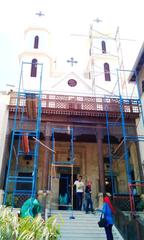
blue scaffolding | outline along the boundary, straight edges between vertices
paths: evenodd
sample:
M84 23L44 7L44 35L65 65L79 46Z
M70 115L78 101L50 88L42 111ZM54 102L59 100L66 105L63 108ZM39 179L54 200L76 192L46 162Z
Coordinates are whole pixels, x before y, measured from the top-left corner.
M52 128L52 164L63 164L61 165L66 164L66 165L69 164L74 164L74 141L73 132L73 128L68 129L66 128ZM55 133L68 133L70 136L70 141L69 156L69 161L64 161L66 160L61 161L57 160L59 161L55 161Z
M67 192L66 193L70 200L71 197L70 205L69 203L64 205L60 204L57 204L61 207L67 207L71 209L71 213L70 218L72 219L76 218L73 215L73 167L75 162L74 155L74 133L73 128L66 128L62 127L64 128L52 128L52 151L51 170L51 179L50 181L51 185L50 189L52 194L53 188L53 179L56 178L57 178L56 173L56 167L69 168L71 169L71 182L70 186L71 186L69 191L69 182L66 176L62 178L65 179L67 183L66 190L67 188ZM69 136L69 147L67 152L68 154L68 158L67 160L57 159L55 158L56 148L55 144L56 146L55 134L58 133L63 133ZM51 201L50 206L50 210L49 208L50 213L49 213L51 216L52 205L53 205Z
M126 172L128 185L128 189L127 193L129 194L130 198L130 203L131 211L134 211L135 209L134 203L134 199L132 195L132 189L134 186L137 187L144 187L144 182L140 175L139 180L135 179L132 179L131 172L130 158L129 149L130 143L136 142L134 143L144 142L144 136L140 136L135 134L130 134L127 127L129 127L127 122L126 119L126 113L131 112L131 109L132 109L133 109L133 113L138 113L140 117L141 115L142 123L144 123L144 118L141 100L139 91L137 75L135 72L136 79L135 86L136 87L137 97L133 97L132 94L130 98L123 97L121 87L120 85L119 74L117 74L118 78L119 100L119 119L116 120L118 121L110 121L109 118L108 108L107 106L106 113L106 125L107 135L108 151L110 167L111 178L112 188L112 192L113 196L118 193L115 191L114 182L113 170L112 163L113 165L113 160L116 159L116 155L113 154L112 151L110 136L110 129L116 126L118 127L122 137L121 141L118 148L122 148L123 156L123 157L125 161ZM126 106L126 105L131 107L132 108L130 109L124 107ZM121 71L122 70L117 70L117 72ZM123 194L125 193L121 193L119 194Z
M36 196L37 188L37 179L38 165L39 147L39 143L33 139L35 138L38 139L40 138L41 112L41 98L42 90L41 92L42 79L42 75L43 65L37 63L37 67L40 71L36 80L38 83L38 89L32 90L23 89L23 74L25 66L30 66L31 63L27 63L23 62L21 67L21 71L19 84L19 88L17 94L15 105L15 111L11 136L10 151L9 155L7 175L5 184L4 203L5 205L9 200L9 204L13 206L21 207L22 204L27 198ZM23 174L22 161L30 162L30 167L28 164L27 170L27 174Z

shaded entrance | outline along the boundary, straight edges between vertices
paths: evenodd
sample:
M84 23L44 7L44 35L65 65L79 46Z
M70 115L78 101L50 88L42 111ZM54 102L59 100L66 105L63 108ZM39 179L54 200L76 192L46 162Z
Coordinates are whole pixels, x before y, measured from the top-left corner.
M71 183L72 185L71 180L71 174L62 174L60 175L59 188L59 205L60 203L59 209L62 210L66 210L71 209L71 206L63 206L66 205L71 205L71 194L72 188ZM73 208L75 211L76 207L76 193L75 188L74 186L73 193ZM74 174L73 176L73 180L74 182L77 178L77 174Z
M113 179L110 177L112 176L105 176L105 188L106 192L113 194L113 191L114 190L114 193L118 192L117 191L117 187L116 178L117 177L113 176ZM113 181L113 183L114 187L113 185L114 189L113 189L112 188L112 182Z
M59 205L60 203L59 209L64 210L71 209L71 206L61 206L64 205L71 205L71 201L72 187L74 182L77 178L77 176L80 172L80 168L79 167L75 167L77 168L74 168L73 180L73 184L71 181L72 178L71 173L69 168L59 168L58 170L60 173L59 190ZM75 211L76 207L76 190L74 186L73 188L73 208Z

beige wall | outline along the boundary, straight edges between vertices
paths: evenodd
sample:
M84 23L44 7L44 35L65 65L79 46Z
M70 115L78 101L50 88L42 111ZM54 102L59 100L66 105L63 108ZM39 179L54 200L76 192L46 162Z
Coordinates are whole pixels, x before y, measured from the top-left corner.
M99 192L99 175L98 158L97 143L81 143L75 142L74 145L75 162L74 165L74 174L80 174L83 176L83 180L86 184L87 179L92 181L92 196L95 207L96 205L96 198ZM123 193L127 193L128 189L125 160L121 156L121 159L113 160L113 169L115 177L117 184L117 191ZM39 156L38 163L38 180L37 178L38 186L38 190L44 190L44 185L45 181L44 176L45 169L44 166L46 150L44 147L40 146ZM55 150L56 152L55 157L55 161L63 162L66 163L69 156L69 151L70 143L66 142L55 142ZM57 177L52 179L52 201L54 205L58 204L60 171L56 166L55 169L53 167L53 176ZM137 157L137 150L135 144L131 144L130 147L131 158L130 161L134 165L135 171L135 175L138 181L139 171ZM27 161L22 158L20 160L20 171L31 172L33 168L33 161ZM107 144L103 144L103 156L106 157L108 153ZM48 151L49 162L51 162L51 151ZM51 148L51 143L50 141L46 144ZM105 172L108 170L106 166L109 164L105 164ZM13 159L13 170L14 168L15 160ZM64 173L71 173L71 171L66 172L66 167ZM50 176L50 168L46 169L48 170ZM29 162L29 164L26 163ZM50 188L47 189L50 190Z
M95 143L75 143L74 145L75 161L74 167L78 167L80 168L80 172L79 172L83 177L83 182L84 180L85 184L87 179L92 181L92 196L94 203L95 207L96 205L96 196L98 195L99 191L99 178L98 157L97 144ZM116 178L119 192L127 192L128 189L126 172L125 162L124 158L119 160L114 160L113 163L113 170L116 174ZM56 142L55 147L56 154L55 156L55 160L61 162L67 162L68 155L69 143L63 142ZM43 170L44 148L40 148L40 155L39 166L38 177L39 181L38 182L38 186L39 190L44 187L43 186ZM59 180L60 174L55 167L55 171L57 179L53 180L53 185L52 183L53 189L53 202L58 203L59 187ZM105 154L107 146L106 144L103 144L103 154ZM49 154L49 160L51 160L51 154Z
M0 179L2 179L2 173L3 161L3 157L5 146L6 136L8 120L8 107L9 99L9 95L1 93L0 94ZM1 188L1 184L0 186Z
M75 143L74 145L75 159L74 169L75 167L80 169L80 173L83 177L83 181L86 182L87 178L88 179L92 180L92 196L95 201L96 197L96 193L98 193L98 178L99 180L97 157L97 146L96 144L88 143ZM69 143L61 142L57 142L55 146L56 155L55 156L55 160L61 162L67 162L67 158L69 157L68 148L69 150ZM43 186L43 168L45 151L44 148L40 148L39 166L38 177L38 186L39 190L44 187ZM53 195L52 199L54 204L58 203L59 189L59 177L60 175L56 167L55 169L56 177L58 178L54 179L53 178L52 184L53 190ZM51 153L49 153L49 160L51 160Z
M136 120L137 132L138 136L144 136L144 92L142 92L142 82L144 79L144 67L143 67L140 72L139 75L139 89L141 97L142 109L143 115L142 117L142 113L140 117L140 118ZM144 139L143 141L139 141L139 148L140 154L140 158L142 165L143 173L144 175Z

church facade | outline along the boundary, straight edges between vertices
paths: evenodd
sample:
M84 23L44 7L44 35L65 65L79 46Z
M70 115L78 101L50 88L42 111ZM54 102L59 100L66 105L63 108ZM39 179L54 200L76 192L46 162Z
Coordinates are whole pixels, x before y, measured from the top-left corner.
M83 175L83 182L92 181L92 197L95 204L99 193L110 192L112 195L129 194L129 184L142 181L142 171L140 161L139 149L135 139L137 135L136 130L136 121L139 117L140 110L139 99L134 84L127 85L125 78L123 69L120 69L118 52L116 50L116 44L114 39L110 39L106 34L98 32L93 33L91 28L91 37L89 41L89 48L83 50L89 52L86 66L83 73L78 71L78 65L73 56L65 60L70 65L68 70L62 69L57 59L52 55L50 46L52 39L50 34L47 29L40 27L28 28L25 32L25 50L19 55L20 67L21 65L19 88L15 91L11 91L8 107L9 116L8 118L7 143L4 154L2 167L3 171L1 174L2 178L1 186L5 192L5 202L9 194L14 194L14 197L22 200L33 194L38 194L43 196L47 193L51 193L51 202L53 208L58 208L60 195L67 193L69 198L68 205L72 202L73 183L78 175ZM142 191L139 187L138 192Z

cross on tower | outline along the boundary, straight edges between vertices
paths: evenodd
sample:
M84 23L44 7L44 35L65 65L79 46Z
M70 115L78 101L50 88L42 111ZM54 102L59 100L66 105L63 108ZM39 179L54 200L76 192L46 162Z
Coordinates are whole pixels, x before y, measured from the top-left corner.
M92 21L94 21L98 23L102 22L102 20L98 18L97 18Z
M40 17L46 15L44 14L40 11L37 13L35 14L38 15Z
M75 62L75 64L79 62L77 60L76 62L72 56L69 61L68 59L67 62L70 63L71 63L72 68Z

